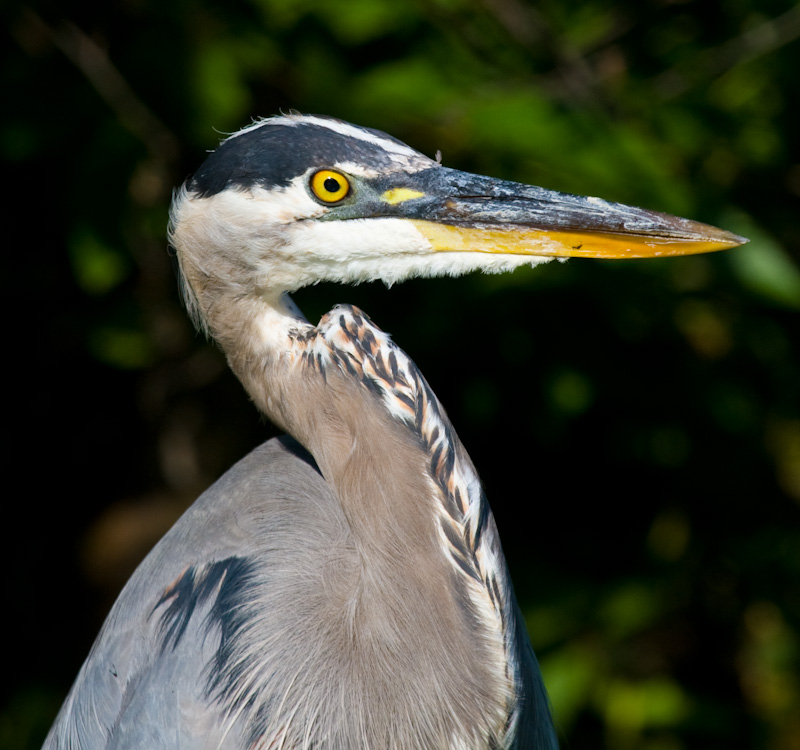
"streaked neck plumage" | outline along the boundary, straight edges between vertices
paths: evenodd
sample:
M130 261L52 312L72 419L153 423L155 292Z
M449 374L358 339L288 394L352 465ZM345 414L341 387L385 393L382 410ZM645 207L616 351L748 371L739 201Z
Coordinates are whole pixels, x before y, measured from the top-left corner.
M261 411L305 445L339 498L363 564L352 582L349 625L356 640L371 632L389 651L422 652L429 671L438 675L441 702L453 716L453 726L439 730L452 735L454 748L459 731L466 746L507 747L514 733L520 688L514 615L508 578L494 525L473 466L432 391L412 361L357 309L343 305L329 312L317 326L309 325L286 294L274 292L255 296L231 296L203 310L210 330L226 352L230 364ZM391 618L391 636L372 620L375 612ZM432 636L425 649L413 641L421 631ZM446 598L456 598L451 607L441 606ZM463 717L458 705L471 707Z

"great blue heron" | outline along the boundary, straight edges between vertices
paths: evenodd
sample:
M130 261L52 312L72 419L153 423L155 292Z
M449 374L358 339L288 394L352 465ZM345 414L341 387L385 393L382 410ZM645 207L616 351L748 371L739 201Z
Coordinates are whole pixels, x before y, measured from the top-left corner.
M545 690L518 610L494 522L475 470L441 405L412 361L357 308L337 306L315 326L307 322L286 293L322 280L346 282L505 270L557 256L639 257L701 252L739 245L744 239L706 225L593 198L577 197L447 169L384 133L327 118L292 115L260 121L225 140L175 198L169 233L182 270L185 296L194 322L214 337L259 409L290 435L267 442L243 459L197 500L145 559L118 597L45 743L45 748L233 748L343 750L538 749L558 747Z

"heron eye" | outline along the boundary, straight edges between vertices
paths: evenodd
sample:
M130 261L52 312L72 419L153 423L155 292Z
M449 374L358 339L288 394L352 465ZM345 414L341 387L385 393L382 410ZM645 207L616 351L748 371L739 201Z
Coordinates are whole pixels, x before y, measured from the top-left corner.
M311 189L315 197L326 203L334 203L339 201L346 197L350 191L350 184L347 178L343 174L329 170L320 170L312 176L310 184Z

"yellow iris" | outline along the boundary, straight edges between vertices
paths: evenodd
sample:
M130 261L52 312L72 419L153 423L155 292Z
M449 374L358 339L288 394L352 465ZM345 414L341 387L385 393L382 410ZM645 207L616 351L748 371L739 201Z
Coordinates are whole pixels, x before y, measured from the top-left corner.
M313 193L319 200L328 203L334 203L339 201L346 197L350 190L350 184L347 178L341 173L330 170L320 170L313 175L311 179L310 186Z

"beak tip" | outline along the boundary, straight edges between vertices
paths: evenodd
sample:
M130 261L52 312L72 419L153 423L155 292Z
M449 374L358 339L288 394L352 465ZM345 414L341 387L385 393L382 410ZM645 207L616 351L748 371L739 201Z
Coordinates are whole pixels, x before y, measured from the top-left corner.
M722 230L718 230L717 236L713 238L714 243L719 245L720 249L730 249L749 243L749 239L745 237L729 232Z

